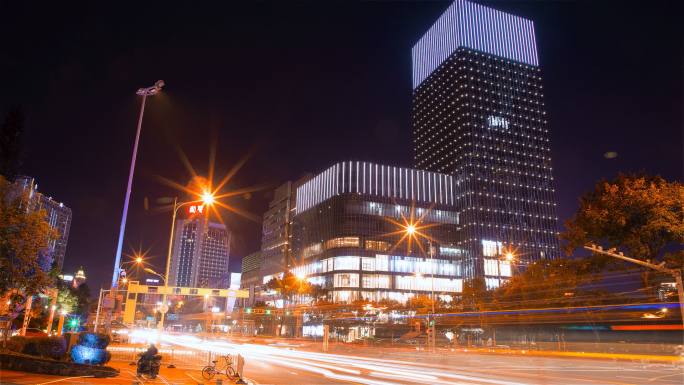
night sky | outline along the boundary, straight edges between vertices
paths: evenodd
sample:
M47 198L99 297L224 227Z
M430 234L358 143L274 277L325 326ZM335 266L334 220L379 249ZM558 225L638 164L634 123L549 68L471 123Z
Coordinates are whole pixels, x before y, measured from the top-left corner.
M162 271L171 215L143 208L145 196L153 209L157 198L179 194L156 179L160 175L185 184L189 178L177 152L181 148L200 173L206 173L212 137L217 137L217 175L222 176L243 156L251 157L231 182L228 189L264 184L272 187L308 172L317 172L340 160L364 160L411 167L411 47L447 7L448 2L250 2L209 4L157 2L93 2L75 5L68 2L3 2L0 6L0 114L20 104L26 116L25 158L21 173L36 177L41 191L73 208L73 219L64 267L67 272L84 265L92 288L109 286L139 105L135 91L162 78L168 84L162 95L148 99L124 249L150 248L154 266ZM554 168L561 220L567 219L577 207L577 197L602 177L611 178L619 172L643 171L682 181L683 157L682 123L683 55L682 7L673 2L510 2L480 2L534 20L550 120ZM261 224L224 211L223 218L235 233L231 265L238 272L241 256L259 249ZM266 209L272 189L265 189L227 201L260 217ZM603 158L608 150L619 153L616 159Z

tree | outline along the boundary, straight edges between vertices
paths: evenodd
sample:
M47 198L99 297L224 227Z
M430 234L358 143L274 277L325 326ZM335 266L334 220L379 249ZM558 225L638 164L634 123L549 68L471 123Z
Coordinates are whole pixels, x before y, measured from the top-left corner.
M77 306L74 312L82 317L82 319L86 319L91 309L93 302L91 296L91 292L89 286L85 283L81 283L73 292L77 300Z
M0 297L19 292L25 295L31 295L41 292L52 284L53 280L48 271L44 270L41 263L50 238L55 238L58 234L46 221L46 214L44 210L34 211L25 209L28 198L25 194L18 194L11 185L4 178L0 177Z
M11 180L15 177L21 164L21 156L24 119L21 109L17 107L10 110L6 116L2 126L0 126L0 174Z
M432 298L428 295L420 294L409 298L406 304L406 308L409 309L415 310L419 313L427 313L431 312L432 306ZM437 303L435 303L435 307L438 307Z
M621 175L613 181L600 181L593 191L586 194L580 199L580 209L566 224L566 230L561 236L567 243L566 252L570 253L589 242L600 244L609 247L619 247L633 257L653 260L664 257L666 246L674 244L681 246L684 241L684 185L677 182L668 182L660 177Z
M593 256L585 259L567 259L563 258L550 261L538 261L528 265L525 271L511 277L509 281L493 292L495 306L503 309L524 308L555 307L598 304L601 300L608 300L606 293L599 292L591 285L602 279L602 274L607 262L605 258Z
M609 248L615 247L633 257L652 261L663 260L672 268L683 269L684 251L684 185L677 182L669 182L658 176L619 175L614 181L599 181L594 190L581 197L579 210L566 224L566 231L561 234L561 238L567 242L565 248L568 254L590 242ZM653 272L645 269L642 277L647 288Z
M313 290L310 284L305 280L299 278L289 271L285 271L282 278L274 277L266 285L269 289L274 290L280 294L286 301L292 303L295 295L311 294Z

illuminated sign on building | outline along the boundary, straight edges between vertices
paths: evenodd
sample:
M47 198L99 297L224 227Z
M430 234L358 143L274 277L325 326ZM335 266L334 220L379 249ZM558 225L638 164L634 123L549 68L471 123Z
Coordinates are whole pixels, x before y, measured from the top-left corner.
M198 213L202 214L204 205L194 205L189 207L189 213L193 214Z
M508 129L509 127L509 121L506 119L502 117L494 116L489 116L487 119L487 123L489 128L499 128Z

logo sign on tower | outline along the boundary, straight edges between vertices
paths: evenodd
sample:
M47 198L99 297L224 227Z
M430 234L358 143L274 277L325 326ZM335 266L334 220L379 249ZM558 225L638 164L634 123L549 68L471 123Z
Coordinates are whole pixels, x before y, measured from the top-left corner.
M487 119L487 123L489 128L499 128L508 129L509 127L509 122L506 118L495 116L489 116Z

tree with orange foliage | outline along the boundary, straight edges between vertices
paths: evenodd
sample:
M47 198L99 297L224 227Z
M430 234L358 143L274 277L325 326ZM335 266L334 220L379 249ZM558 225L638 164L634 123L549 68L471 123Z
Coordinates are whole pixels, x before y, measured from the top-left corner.
M619 175L615 180L598 182L593 191L581 197L579 210L566 224L566 231L562 233L561 238L566 241L565 249L568 254L588 243L598 244L606 248L615 248L634 258L652 261L665 261L670 268L683 269L684 253L684 184L677 182L669 182L658 176ZM646 287L652 287L653 271L644 269L642 279Z

